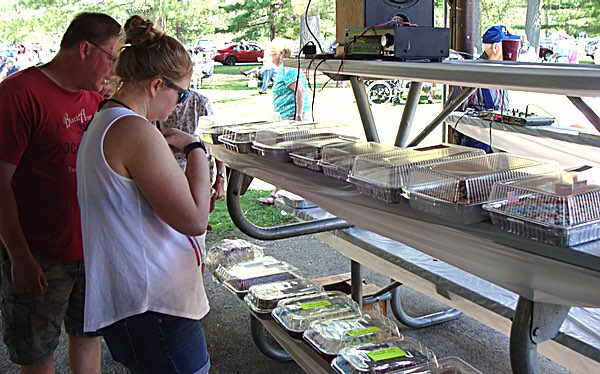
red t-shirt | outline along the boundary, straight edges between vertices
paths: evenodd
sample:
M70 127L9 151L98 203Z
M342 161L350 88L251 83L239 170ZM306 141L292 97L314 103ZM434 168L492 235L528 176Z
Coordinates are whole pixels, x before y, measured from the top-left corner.
M101 96L95 92L85 91L73 92L61 88L37 68L33 67L14 74L0 84L0 160L17 166L12 182L21 225L32 253L44 257L68 261L77 260L83 258L79 207L77 200L76 175L76 157L81 138L85 127L97 109Z

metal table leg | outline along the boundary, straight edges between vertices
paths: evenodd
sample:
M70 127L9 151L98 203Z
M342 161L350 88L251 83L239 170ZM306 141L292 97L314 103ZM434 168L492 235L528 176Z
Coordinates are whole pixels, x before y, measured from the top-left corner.
M539 369L537 359L537 344L555 337L570 310L570 306L566 306L534 302L525 298L520 296L516 308L511 328L510 341L510 353L512 370L516 374L539 374Z
M274 240L340 229L351 227L352 225L338 218L333 218L303 222L267 228L256 226L247 219L241 207L239 199L242 194L242 188L245 175L239 171L232 169L229 178L227 193L227 207L231 218L235 225L244 233L254 238L264 240Z
M291 361L292 359L288 352L283 349L284 348L274 346L265 340L269 336L269 332L265 329L263 325L257 318L250 314L251 334L252 338L255 344L260 351L268 357L280 361Z
M358 304L362 309L363 304L362 279L363 281L362 273L362 269L361 264L351 259L351 296L354 301L358 303Z
M355 77L350 77L350 81L361 118L367 141L379 142L378 132L377 131L365 87L361 78Z
M422 90L423 82L411 82L403 113L401 119L396 139L394 145L400 147L405 147L407 142L411 127L417 107L419 103L421 90Z
M458 318L462 313L455 309L451 309L418 317L410 317L404 310L401 303L401 286L400 286L392 290L391 306L394 316L404 325L414 328L422 328L448 321Z

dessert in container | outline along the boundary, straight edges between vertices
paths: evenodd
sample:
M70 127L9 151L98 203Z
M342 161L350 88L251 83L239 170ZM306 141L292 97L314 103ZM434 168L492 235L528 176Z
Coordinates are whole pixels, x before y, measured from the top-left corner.
M330 177L346 181L353 165L354 159L360 155L388 151L398 148L396 147L373 142L356 142L348 144L333 144L327 145L322 148L320 165L324 174Z
M341 349L351 346L384 341L394 337L401 338L397 325L379 313L378 314L371 314L367 312L360 316L352 316L316 321L311 323L309 328L303 334L303 338L324 358L331 361L336 357Z
M226 128L244 126L258 126L269 123L271 121L263 119L240 121L231 116L224 116L213 115L209 116L203 116L198 119L198 128L197 132L201 140L210 144L222 144L218 137L223 134Z
M289 335L300 340L304 331L308 329L311 322L339 317L350 316L354 316L358 317L360 313L358 305L350 297L343 293L338 291L329 291L282 300L272 312L273 317L284 329Z
M334 136L322 139L313 139L302 141L298 141L294 148L289 155L295 165L315 171L321 172L323 168L318 164L321 159L322 150L324 146L336 144L336 145L340 145L357 142L357 138L341 135Z
M276 307L279 301L289 298L307 295L315 293L319 293L324 291L322 286L310 280L302 278L295 279L252 286L249 291L244 300L255 313L261 318L270 318L272 310Z
M412 373L411 369L420 365L424 365L431 361L435 361L435 355L426 347L416 340L410 338L405 337L401 338L396 338L381 342L344 348L340 352L332 363L332 367L338 372L344 374L381 373Z
M598 169L591 169L586 172L562 172L550 174L530 179L498 183L493 186L489 203L482 207L490 213L493 224L497 225L501 230L540 242L556 246L573 246L595 240L600 239L600 174Z
M251 286L294 279L299 277L293 272L297 269L287 263L276 259L270 256L264 256L251 261L239 263L227 268L219 265L213 274L218 282L220 282L233 292L240 297L245 296Z
M427 364L418 366L408 371L412 374L482 374L481 372L464 361L457 357L447 357L431 361Z
M249 153L254 152L252 145L259 131L267 129L277 129L273 131L283 132L298 129L303 126L310 126L315 124L312 122L307 122L287 120L281 120L283 121L270 122L245 126L229 127L225 128L222 135L218 135L218 140L224 144L227 149L239 153Z
M207 269L211 272L213 272L220 266L227 268L239 263L253 260L264 256L264 254L261 247L242 239L224 239L209 248L207 252L206 261Z
M316 207L316 205L300 196L285 190L279 190L276 195L278 199L280 199L286 205L291 207L295 209L307 209Z
M438 162L477 156L485 154L483 150L451 144L440 144L432 147L421 147L399 148L383 152L360 155L355 158L348 181L356 185L359 192L390 203L398 203L403 201L402 188L407 185L410 168L414 166L422 166Z
M525 156L503 153L496 153L411 168L408 185L404 189L409 199L410 205L414 208L454 223L467 224L483 221L490 219L487 212L482 209L482 205L487 202L494 183L504 181L520 179L560 171L558 163L554 161L537 159Z

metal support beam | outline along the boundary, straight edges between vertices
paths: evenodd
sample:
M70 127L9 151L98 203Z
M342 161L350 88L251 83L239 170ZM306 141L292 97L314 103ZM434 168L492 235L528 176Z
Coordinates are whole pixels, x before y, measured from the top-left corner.
M565 306L535 302L520 296L517 305L511 328L510 341L510 353L512 370L516 374L539 374L539 369L537 359L537 344L555 337L570 310L570 306Z
M455 309L451 309L418 317L410 317L404 310L401 303L401 286L400 286L392 290L391 306L394 316L404 325L414 328L422 328L449 321L457 318L463 314L461 312Z
M229 182L227 190L227 207L231 218L235 225L244 233L254 238L264 240L274 240L340 229L351 227L352 225L338 218L333 218L303 222L267 228L256 226L247 219L241 207L240 200L241 190L245 175L239 171L232 169L229 178Z
M363 304L362 279L363 281L362 273L362 269L361 264L351 259L351 295L353 300L358 303L362 309Z
M423 140L441 123L446 119L448 115L458 108L471 94L475 89L470 87L464 87L462 93L452 101L446 105L442 111L408 146L416 146Z
M367 141L379 142L379 138L369 101L367 96L366 89L361 78L352 76L350 80L353 91L365 133Z
M571 102L590 122L599 132L600 130L600 118L589 106L581 97L577 97L567 96L567 97Z
M419 102L421 90L422 90L423 82L416 82L412 81L410 85L407 98L394 145L398 147L404 147L406 144L417 107Z

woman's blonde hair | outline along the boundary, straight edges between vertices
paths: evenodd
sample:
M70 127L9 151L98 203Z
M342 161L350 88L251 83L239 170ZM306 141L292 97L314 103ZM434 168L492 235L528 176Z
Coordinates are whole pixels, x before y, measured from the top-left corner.
M193 64L191 58L183 45L174 38L167 35L162 31L155 28L152 21L143 19L140 15L133 15L126 22L124 26L125 36L124 44L122 48L114 71L119 79L119 86L127 82L132 83L151 79L159 76L171 80L177 80L192 74Z
M283 53L283 57L286 58L290 57L292 53L292 41L283 38L277 37L272 40L270 44L271 44L271 47Z

